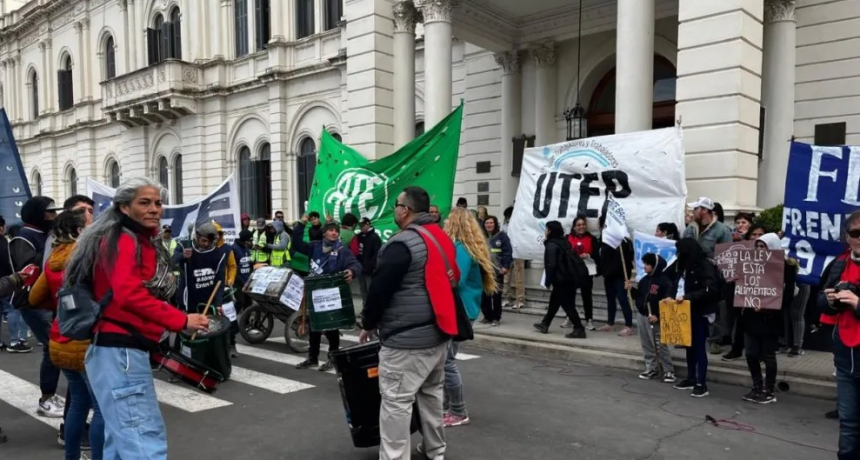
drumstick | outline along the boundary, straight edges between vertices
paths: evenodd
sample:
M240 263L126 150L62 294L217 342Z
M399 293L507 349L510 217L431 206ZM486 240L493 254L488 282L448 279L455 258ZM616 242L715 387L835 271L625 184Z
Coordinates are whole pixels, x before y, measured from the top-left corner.
M215 286L205 307L204 306L203 315L205 316L207 312L210 308L216 294L221 285L221 281L218 281ZM195 331L192 335L191 339L192 341L196 339L197 331Z

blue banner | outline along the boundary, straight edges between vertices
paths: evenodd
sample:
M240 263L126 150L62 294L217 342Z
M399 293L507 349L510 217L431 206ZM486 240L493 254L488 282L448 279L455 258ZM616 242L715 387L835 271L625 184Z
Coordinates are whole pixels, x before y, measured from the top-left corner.
M841 237L847 215L860 208L858 193L860 189L860 146L820 146L791 142L786 180L783 219L782 225L784 233L783 246L788 248L790 257L798 259L800 267L798 282L816 285L824 268L837 256L845 252L846 246Z
M641 259L643 255L650 253L656 254L667 261L667 265L675 262L676 250L675 241L650 235L635 230L634 235L634 264L636 271L636 280L639 281L645 276L644 268L644 264Z
M21 222L20 210L23 205L31 196L30 190L5 109L0 109L0 215L6 220L7 226Z

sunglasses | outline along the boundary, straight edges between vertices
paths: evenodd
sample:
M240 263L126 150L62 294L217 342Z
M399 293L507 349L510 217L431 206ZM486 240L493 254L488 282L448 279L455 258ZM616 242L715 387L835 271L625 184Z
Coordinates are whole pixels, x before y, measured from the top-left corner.
M851 229L853 230L849 230L846 232L849 237L855 239L856 239L860 238L860 229Z

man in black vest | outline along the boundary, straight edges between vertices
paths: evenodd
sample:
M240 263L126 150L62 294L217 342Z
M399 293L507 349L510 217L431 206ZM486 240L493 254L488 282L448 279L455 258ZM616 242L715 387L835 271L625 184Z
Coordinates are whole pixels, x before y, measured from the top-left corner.
M224 284L226 272L226 253L216 248L217 229L209 222L197 226L191 246L174 256L174 262L180 271L184 281L183 305L187 312L194 313L201 313L218 281L222 281L213 301L213 307L216 308L222 304Z

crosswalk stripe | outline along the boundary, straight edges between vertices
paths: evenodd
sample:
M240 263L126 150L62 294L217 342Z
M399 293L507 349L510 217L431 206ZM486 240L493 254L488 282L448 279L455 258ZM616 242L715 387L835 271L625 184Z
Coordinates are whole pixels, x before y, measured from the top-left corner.
M38 386L28 382L13 375L0 370L0 399L10 405L39 421L59 430L63 418L49 418L38 416L34 410L36 403L41 396L41 392Z
M194 413L221 407L232 405L232 403L193 389L188 385L182 382L174 383L169 383L158 379L154 379L157 397L158 401L185 411Z
M239 367L233 366L230 378L230 380L265 389L280 394L286 394L306 389L314 388L314 386L300 382Z
M459 352L455 358L459 361L465 361L480 358L480 356ZM349 342L354 343L358 343L359 340L357 336L345 334L341 336L341 341ZM286 342L284 337L274 337L267 339L267 342L277 343L281 344L285 344ZM328 344L321 344L321 352L328 352Z
M305 360L305 357L297 355L293 355L249 346L237 343L237 351L242 355L246 355L257 358L284 364L291 366L295 366ZM334 370L331 370L326 373L335 374Z

